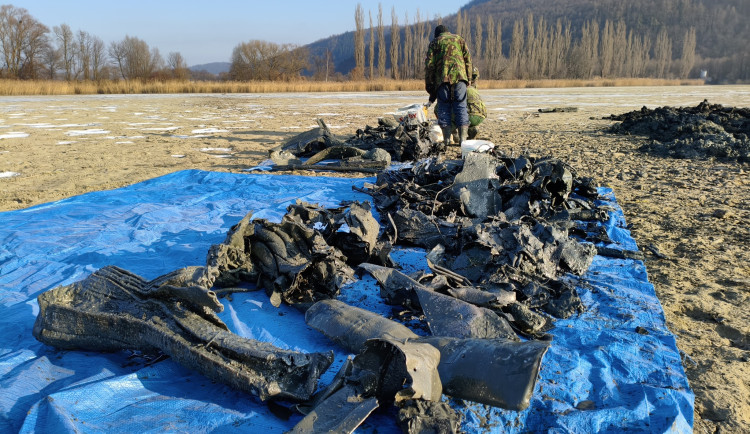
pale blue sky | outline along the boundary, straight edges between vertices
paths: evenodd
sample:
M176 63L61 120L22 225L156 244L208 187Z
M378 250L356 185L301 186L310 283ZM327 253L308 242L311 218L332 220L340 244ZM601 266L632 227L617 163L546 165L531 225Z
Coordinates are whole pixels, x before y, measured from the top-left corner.
M253 1L229 0L198 1L190 0L31 0L9 1L4 3L27 9L32 16L51 29L65 23L75 32L82 30L102 39L108 47L112 41L121 41L126 35L144 40L151 47L157 47L164 58L171 52L180 52L189 65L230 60L232 50L239 43L257 39L280 43L303 45L334 35L355 29L354 13L357 3L361 3L365 13L365 27L369 26L368 12L372 12L374 25L377 24L378 3L382 5L384 25L391 25L391 7L395 7L401 25L406 15L412 23L418 10L421 17L444 17L454 13L470 0L433 0L424 2L402 1L352 1L278 0Z

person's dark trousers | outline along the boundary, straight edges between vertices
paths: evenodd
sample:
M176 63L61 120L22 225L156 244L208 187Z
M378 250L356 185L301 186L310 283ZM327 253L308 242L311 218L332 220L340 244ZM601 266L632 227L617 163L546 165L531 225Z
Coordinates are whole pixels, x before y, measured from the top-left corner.
M452 114L456 126L468 126L470 122L469 120L467 104L467 86L466 82L460 81L452 86L448 83L442 83L438 88L437 94L438 104L436 112L438 123L441 128L451 126Z

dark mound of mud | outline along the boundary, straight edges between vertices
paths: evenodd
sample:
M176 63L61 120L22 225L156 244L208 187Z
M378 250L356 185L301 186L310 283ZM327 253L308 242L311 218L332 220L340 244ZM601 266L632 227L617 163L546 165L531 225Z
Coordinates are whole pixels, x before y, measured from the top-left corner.
M651 110L644 107L640 110L618 115L612 115L606 118L617 121L608 131L616 134L645 136L652 141L640 147L640 151L664 157L698 159L714 158L726 161L750 162L750 109L746 108L724 107L718 104L711 104L705 100L693 108L684 108L662 107Z

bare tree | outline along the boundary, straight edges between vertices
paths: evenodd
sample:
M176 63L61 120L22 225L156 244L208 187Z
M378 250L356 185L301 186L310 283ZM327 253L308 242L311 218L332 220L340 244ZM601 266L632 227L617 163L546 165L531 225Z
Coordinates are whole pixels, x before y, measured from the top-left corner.
M549 73L550 77L555 78L563 78L567 72L566 58L567 60L570 53L572 38L572 32L568 23L558 19L556 25L554 33L551 40L550 57L551 61Z
M63 71L63 76L66 81L74 79L75 46L73 30L66 24L53 27L53 31L60 55Z
M92 77L91 65L92 49L92 42L91 37L86 31L79 31L76 43L75 55L76 55L78 71L77 76L81 76L85 80L90 80Z
M487 18L487 40L484 46L484 53L479 53L485 66L484 68L485 78L495 79L495 67L498 51L502 49L502 46L498 47L495 34L495 23L491 14Z
M414 78L411 76L412 68L411 61L412 63L412 52L413 30L409 23L408 13L405 12L404 17L404 42L402 52L401 74L401 78L405 79Z
M90 50L92 80L99 81L106 78L104 72L107 68L108 64L106 60L106 54L105 45L102 39L95 36L91 36L90 43L91 41Z
M181 53L177 52L170 52L167 58L167 64L170 70L172 77L179 80L187 80L189 77L189 70L186 62Z
M601 64L601 76L605 78L612 76L614 56L614 25L608 20L606 20L602 31L601 40L599 47L599 57Z
M385 77L386 65L386 51L383 20L382 11L382 4L379 3L378 8L378 27L377 31L378 35L378 76L381 78Z
M31 16L26 9L15 7L11 5L2 5L0 9L0 51L2 52L3 68L7 76L17 78L36 78L43 63L41 59L44 48L48 42L46 35L50 30Z
M313 79L320 81L328 81L330 76L332 76L335 71L335 67L333 63L333 58L331 50L327 47L323 55L315 56L313 59Z
M373 24L372 15L370 11L368 11L369 17L369 26L370 24L369 31L369 73L368 77L371 81L374 77L374 61L375 53L374 46L375 48L374 29Z
M60 66L61 62L61 58L57 49L50 44L46 44L44 48L41 56L41 60L45 67L45 73L47 79L52 80L55 78L56 73Z
M627 27L624 21L620 20L616 25L614 34L613 67L612 74L621 78L624 74L625 68L624 63L627 56L626 54L628 49L627 31Z
M355 9L355 21L354 44L355 67L350 74L352 79L357 80L362 79L364 74L365 56L364 29L364 12L361 3L358 3Z
M694 27L692 27L686 31L683 39L682 50L680 61L680 70L679 74L680 78L687 78L694 64L695 60L696 36L696 31Z
M240 44L234 48L232 55L229 75L231 79L243 81L256 80L289 80L298 78L303 70L308 67L307 59L308 55L307 50L292 44L278 44L271 42L258 40L254 40Z
M126 36L122 41L116 42L112 42L109 49L109 54L116 64L119 70L121 77L127 80L132 80L136 79L145 80L149 79L155 72L161 68L164 62L156 48L150 50L146 42L136 37Z
M522 20L516 20L513 27L511 43L509 56L510 60L510 73L513 78L521 78L521 72L522 56L524 44L524 26Z
M398 69L399 61L400 30L398 23L398 18L394 7L392 7L392 11L391 15L392 19L391 30L391 45L390 49L391 71L391 76L394 80L399 78L399 73Z
M473 52L476 57L475 63L479 64L483 63L482 53L483 45L484 31L482 23L481 16L477 15L475 19L475 24L474 26L476 35L474 39L475 43Z
M424 76L424 57L429 43L427 22L421 18L419 9L417 9L415 17L413 48L413 53L412 58L414 59L412 76L415 78L419 78Z
M659 32L654 47L655 75L659 78L665 78L666 74L669 70L672 54L672 43L668 35L666 28L662 28Z

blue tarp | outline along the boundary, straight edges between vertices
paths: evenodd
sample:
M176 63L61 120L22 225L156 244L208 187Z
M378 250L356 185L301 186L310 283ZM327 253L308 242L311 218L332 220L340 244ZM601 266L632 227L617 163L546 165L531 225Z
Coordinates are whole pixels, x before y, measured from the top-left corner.
M298 199L327 206L337 206L341 200L369 200L368 196L351 189L373 179L232 174L191 170L178 172L116 190L91 193L0 215L0 432L225 432L283 432L293 427L300 417L280 418L253 397L216 383L167 359L161 361L127 351L109 354L80 351L63 351L38 343L31 334L38 309L35 297L46 290L80 280L105 265L115 265L150 279L184 266L203 265L210 245L223 242L228 229L251 210L256 217L279 221L287 206ZM604 432L609 431L692 432L694 396L688 384L673 335L666 328L663 311L641 261L596 257L578 290L587 311L555 325L551 347L545 357L530 407L520 413L474 404L463 407L465 431L528 432ZM220 316L233 332L285 348L307 351L335 350L335 362L320 382L325 386L348 354L305 325L303 315L290 306L272 307L263 291L234 294L230 299L221 299L226 309ZM342 300L385 314L391 311L379 298L375 281L367 276L343 290ZM637 249L611 190L600 189L606 203L615 209L605 227L618 248ZM370 417L361 431L397 432L392 410ZM423 252L404 248L392 254L407 272L424 267Z

